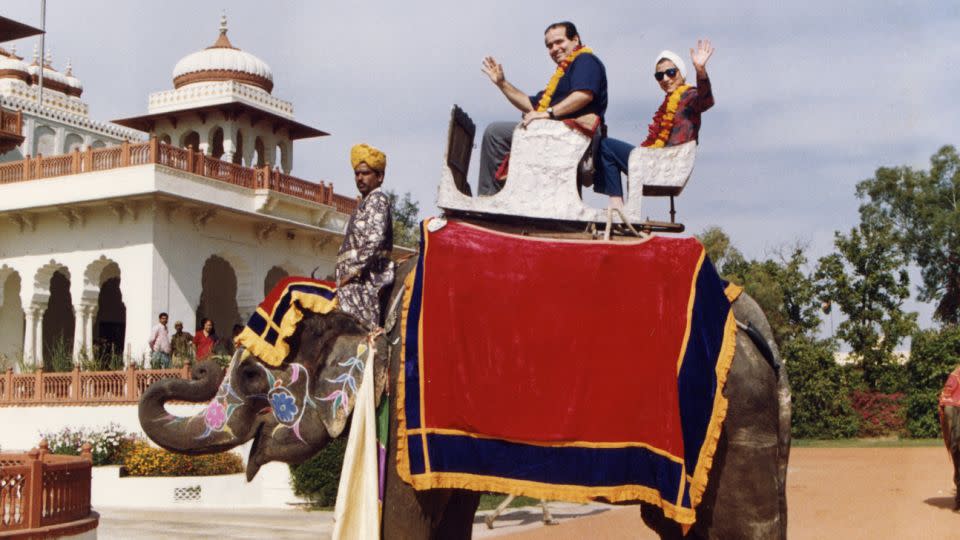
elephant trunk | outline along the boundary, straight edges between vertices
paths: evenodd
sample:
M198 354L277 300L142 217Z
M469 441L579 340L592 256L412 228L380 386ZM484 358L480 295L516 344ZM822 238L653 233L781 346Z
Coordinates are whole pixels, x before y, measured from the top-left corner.
M207 402L215 397L223 376L223 370L215 361L206 361L195 366L192 372L193 380L166 379L155 382L147 388L140 400L139 407L139 418L141 426L150 439L160 446L171 451L188 454L204 454L220 452L235 447L249 439L246 433L237 433L230 429L212 430L208 427L207 410L192 416L182 417L171 414L165 408L165 404L170 401L185 401L195 403ZM249 426L253 432L253 421L235 424ZM237 415L243 414L240 410Z

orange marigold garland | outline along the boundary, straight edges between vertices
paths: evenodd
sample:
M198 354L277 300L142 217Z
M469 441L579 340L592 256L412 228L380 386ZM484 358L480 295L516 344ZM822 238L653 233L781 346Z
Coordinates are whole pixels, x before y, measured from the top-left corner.
M581 45L574 49L558 66L548 83L541 98L538 103L537 112L545 112L550 105L557 86L560 80L564 75L566 70L569 66L580 54L594 52L589 47L585 47Z
M689 85L682 85L674 90L657 111L649 127L649 134L647 139L640 145L646 147L664 147L668 140L673 127L677 110L683 93L692 87Z

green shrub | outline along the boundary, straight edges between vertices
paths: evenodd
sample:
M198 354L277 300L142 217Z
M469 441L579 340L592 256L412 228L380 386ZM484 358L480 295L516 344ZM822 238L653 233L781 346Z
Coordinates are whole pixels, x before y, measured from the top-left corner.
M101 427L72 429L68 427L56 432L40 432L40 438L46 439L51 453L65 455L80 455L83 443L90 443L92 447L93 466L110 465L118 465L123 462L124 454L131 446L136 438L133 434L126 432L119 424L112 423Z
M317 506L331 506L335 503L339 481L347 441L349 436L346 432L338 438L333 440L316 455L302 464L290 466L293 488L296 494L307 499Z
M960 362L960 326L951 325L943 328L920 331L912 338L911 355L906 365L908 380L906 408L907 429L911 437L940 437L939 421L937 413L939 395L949 375Z
M44 370L55 372L68 372L72 370L74 366L72 347L64 338L59 338L48 348L44 352Z
M197 456L181 454L154 447L145 441L137 440L126 454L123 463L125 469L128 475L144 477L159 476L209 476L241 473L244 469L242 459L238 454L231 452Z
M781 343L781 351L790 378L792 397L792 432L794 437L803 438L830 439L853 437L857 434L859 425L857 415L852 406L850 395L853 385L847 370L837 364L834 357L835 344L828 340L815 340L802 335Z

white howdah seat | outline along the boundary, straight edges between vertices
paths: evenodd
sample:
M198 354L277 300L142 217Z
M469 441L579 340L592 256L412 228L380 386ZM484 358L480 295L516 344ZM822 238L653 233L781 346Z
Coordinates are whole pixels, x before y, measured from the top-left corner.
M518 126L514 132L507 180L502 190L494 195L473 197L467 181L467 173L476 129L469 117L459 107L453 106L447 148L437 200L437 206L449 212L587 223L602 223L608 220L608 210L588 207L580 197L577 173L590 143L589 138L558 121L543 120L533 122L525 129ZM673 196L680 194L690 176L696 151L696 142L662 149L638 148L631 152L623 216L629 223L649 229L677 230L677 227L652 227L644 225L641 213L642 195Z
M675 213L674 198L682 192L693 171L697 148L697 141L691 141L680 145L660 148L645 147L637 146L630 154L628 162L628 179L629 193L640 193L644 196L670 196L670 224L674 224ZM682 224L677 224L682 232Z

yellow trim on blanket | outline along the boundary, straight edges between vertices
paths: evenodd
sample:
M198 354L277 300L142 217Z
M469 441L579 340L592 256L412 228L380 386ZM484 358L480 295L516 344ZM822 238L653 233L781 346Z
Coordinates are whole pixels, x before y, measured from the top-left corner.
M505 437L480 434L455 429L441 428L416 428L406 430L406 435L415 435L419 434L428 435L440 435L463 436L479 439L487 439L541 447L567 447L613 449L626 448L645 448L654 453L679 464L684 464L683 458L673 455L668 452L645 443L637 442L598 442L576 441L559 441L555 442L543 441L534 441L514 439Z
M712 416L698 458L697 465L690 488L690 495L691 507L696 509L701 500L707 485L708 477L722 430L723 423L728 410L728 401L723 394L736 349L737 326L732 307L730 307L724 329L724 336L716 366L717 383Z
M435 489L466 489L476 491L487 491L532 497L547 500L558 500L587 503L602 500L610 502L624 502L641 501L660 506L665 516L681 524L694 524L696 517L695 510L679 507L671 502L664 500L654 488L638 485L631 485L591 487L562 484L550 484L526 480L508 479L463 473L435 473L419 474L409 482L416 490Z
M398 429L396 438L397 446L397 464L398 476L408 484L412 484L412 480L406 444L407 432L406 428L407 424L405 413L405 354L407 342L407 335L408 317L416 275L416 271L411 271L404 280L404 289L401 312L401 330L400 363L397 386L396 411L398 423Z
M695 303L696 289L696 283L701 269L706 256L706 249L701 245L701 252L697 263L691 277L684 333L679 353L676 372L678 377L679 376L689 339L692 325L692 317Z
M337 299L329 300L318 295L297 291L290 291L291 299L290 307L284 315L279 326L272 321L272 313L276 308L276 304L270 307L270 312L259 306L256 311L263 317L267 324L262 334L257 334L246 325L235 340L238 345L242 345L249 351L265 363L274 367L280 366L289 353L290 347L286 340L294 333L298 324L303 319L303 313L295 307L294 301L298 301L303 308L318 314L325 314L335 309L338 305ZM265 340L265 335L272 329L279 333L276 343L272 345ZM313 286L319 286L315 281L290 282L286 288L301 284ZM285 294L280 294L277 300L278 304Z
M744 288L731 282L727 286L724 291L726 296L728 300L731 304L738 299L743 292Z

